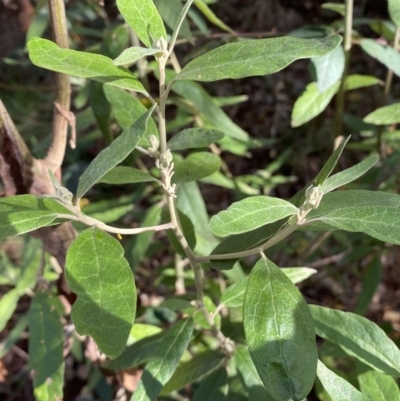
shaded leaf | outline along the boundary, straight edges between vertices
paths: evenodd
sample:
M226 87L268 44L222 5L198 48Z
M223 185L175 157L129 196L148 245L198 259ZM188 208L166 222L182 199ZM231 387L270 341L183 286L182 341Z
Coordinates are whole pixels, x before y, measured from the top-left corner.
M117 0L117 6L124 19L137 35L142 42L149 48L151 48L154 41L162 38L167 41L165 28L162 20L152 0Z
M80 198L97 182L108 172L129 155L137 145L146 132L147 121L148 121L155 107L154 105L129 128L127 129L111 143L111 145L100 152L80 177L76 197Z
M233 33L234 31L221 20L217 17L217 16L208 6L205 1L201 0L194 0L194 4L210 22L214 25L227 32Z
M152 356L147 364L137 388L130 401L140 401L144 400L149 401L155 400L159 394L162 388L171 378L182 355L186 349L192 335L193 329L193 320L189 318L183 319L176 323L164 336L164 341L158 344Z
M135 317L136 307L136 290L133 275L128 263L123 256L123 249L119 241L113 238L108 234L94 227L93 227L81 232L68 249L66 260L66 279L71 290L77 294L77 299L73 306L71 316L78 332L82 335L90 335L96 342L102 352L112 357L120 355L125 347Z
M283 218L296 214L299 210L298 208L286 201L278 198L274 198L266 196L256 196L246 198L241 201L233 203L226 211L221 211L210 219L210 228L213 233L218 236L223 237L234 234L238 234L253 230L267 224L272 223Z
M243 322L246 339L251 357L263 383L268 393L278 400L303 400L311 390L315 380L317 360L317 350L314 331L312 327L312 317L307 305L299 291L282 271L273 263L263 256L256 264L251 271L243 305Z
M102 55L72 50L71 49L61 48L51 41L42 38L34 37L28 43L29 56L33 64L46 69L83 78L87 78L91 79L121 88L143 93L147 93L138 79L125 68L114 66L111 59Z
M327 9L338 13L343 16L345 16L345 6L344 4L332 3L324 3L320 6L324 9Z
M334 34L322 39L302 39L291 37L284 37L269 39L262 39L236 42L221 46L204 54L189 62L175 78L177 80L190 80L207 82L230 78L235 79L252 76L261 76L278 72L294 61L298 59L306 58L325 55L339 45L342 39L339 35Z
M141 58L159 53L161 51L158 49L153 49L151 48L149 49L141 47L130 47L126 49L117 57L117 58L113 60L113 64L117 66L120 66L133 63Z
M388 106L381 107L368 114L363 120L364 122L376 125L383 125L396 124L400 122L400 103L396 103Z
M118 166L115 167L99 179L98 183L103 183L117 185L144 182L159 181L154 177L148 173L138 169L126 166Z
M208 176L219 170L221 163L221 159L216 155L212 153L208 152L197 152L189 155L185 160L181 162L176 164L175 169L175 173L172 179L173 183L182 182L187 182L199 180Z
M224 137L224 133L220 131L212 129L196 128L190 128L182 131L175 135L168 141L167 146L171 151L183 150L191 148L199 148L206 147L219 140Z
M348 354L355 357L364 363L383 373L398 377L400 374L400 350L381 328L373 322L363 317L353 313L336 310L314 305L309 305L314 320L315 330L317 335L338 345Z
M193 401L214 401L216 400L221 401L225 401L228 391L228 378L226 368L221 368L216 371L202 381L200 385L194 393L193 397Z

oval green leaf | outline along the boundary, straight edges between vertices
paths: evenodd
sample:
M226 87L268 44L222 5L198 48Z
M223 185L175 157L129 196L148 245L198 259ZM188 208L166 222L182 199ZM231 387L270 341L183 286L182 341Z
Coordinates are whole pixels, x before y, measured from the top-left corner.
M68 250L66 260L66 279L71 290L77 294L77 299L73 306L71 316L78 332L82 335L91 335L102 352L111 357L116 357L121 354L125 347L136 314L136 289L133 274L127 261L123 256L124 251L119 241L99 229L93 227L82 232L74 241Z
M223 79L235 79L252 76L261 76L278 72L294 61L300 59L325 55L338 46L342 39L340 35L334 34L322 39L302 39L291 37L285 37L269 39L250 40L227 44L206 53L188 63L176 77L175 80L188 80L208 82Z
M338 345L348 354L355 357L364 363L379 371L396 377L400 377L400 350L381 328L373 322L361 316L355 314L314 305L310 305L310 309L314 320L315 330L317 335Z
M148 93L138 79L125 68L114 66L111 59L102 55L61 48L51 41L37 37L33 37L28 43L29 56L33 64L46 69L74 76L91 79L121 88L143 93Z
M287 400L300 401L304 399L311 390L315 380L317 361L317 350L314 330L312 326L312 317L307 305L299 291L284 273L273 263L263 256L256 264L251 271L243 305L243 322L246 340L252 360L268 393L277 400Z
M168 142L167 147L172 151L183 150L191 148L201 148L206 147L220 140L224 137L224 133L220 131L212 129L196 128L190 128L182 131L172 137Z
M265 196L254 196L232 204L226 211L222 211L210 219L210 229L216 236L225 237L234 234L244 233L255 229L267 224L272 223L285 217L293 215L297 213L299 209L290 203L282 199Z
M391 105L390 105L379 108L367 115L363 120L364 122L376 125L383 125L396 124L400 122L400 103L396 103Z
M129 128L127 129L111 143L111 145L100 152L80 177L76 197L80 198L97 182L108 172L127 157L137 145L146 132L147 123L155 107L155 104Z
M181 320L171 329L165 334L164 339L154 350L154 352L148 363L137 388L130 401L152 401L157 398L164 384L168 382L176 369L179 361L187 347L192 335L193 329L193 320L190 318Z
M132 28L142 42L149 48L151 48L155 40L162 38L166 41L167 39L165 28L162 20L152 0L117 0L117 5L119 10L127 24Z
M115 167L99 179L98 183L103 183L115 185L129 184L134 183L145 182L158 181L157 179L148 173L138 169L126 166L118 166Z
M147 56L154 55L160 52L160 50L156 49L149 49L141 47L131 47L129 48L124 50L117 58L113 60L113 64L117 66L122 66L127 64L131 64L143 57Z

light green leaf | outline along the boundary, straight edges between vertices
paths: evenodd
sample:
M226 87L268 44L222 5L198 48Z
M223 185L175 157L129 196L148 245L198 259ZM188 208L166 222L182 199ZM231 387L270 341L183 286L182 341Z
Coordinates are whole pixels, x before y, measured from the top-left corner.
M317 273L317 270L312 268L304 267L289 267L287 268L281 268L281 271L286 274L286 275L294 285L300 282L305 280L314 274Z
M118 87L142 93L147 93L145 89L138 79L125 68L113 66L111 59L102 55L72 50L71 49L61 48L51 41L37 37L33 37L28 43L29 56L33 64L46 69L79 77L92 79L101 82Z
M157 179L148 173L135 168L130 167L126 166L117 166L112 169L101 178L99 179L98 183L103 183L117 185L144 182L158 181Z
M60 214L65 220L68 215L72 215L70 211L63 207L60 203L53 199L41 199L33 195L18 195L14 196L6 197L0 199L0 238L21 234L35 230L41 227L52 225Z
M223 354L217 351L211 351L211 350L196 355L190 360L186 362L182 362L177 368L170 380L165 385L162 390L161 394L166 395L176 390L180 389L189 384L202 379L204 377L219 367L223 362L225 358Z
M158 49L153 49L151 48L149 49L141 47L131 47L129 48L124 50L117 58L113 60L113 64L117 66L121 66L134 63L135 62L141 58L159 53L161 51Z
M397 27L400 27L400 4L399 0L388 0L389 12L390 17Z
M235 79L252 76L261 76L278 72L294 61L298 59L320 56L325 55L338 46L342 39L339 35L334 34L322 39L302 39L291 37L284 37L268 39L263 39L243 41L227 44L210 51L189 62L175 78L177 80L190 80L207 82L223 79Z
M246 340L252 360L268 393L278 400L303 400L311 390L315 380L317 360L317 349L311 314L306 303L298 290L283 272L273 263L263 256L256 264L251 271L243 305L243 322Z
M154 325L142 323L135 323L132 327L130 331L130 336L129 340L132 341L136 342L145 338L158 334L162 332L162 329L159 327Z
M372 369L357 361L357 376L361 392L375 401L400 401L400 393L399 388L394 378Z
M343 47L339 45L331 51L325 55L318 57L313 57L311 60L316 70L317 80L317 87L319 92L322 93L335 84L341 79L345 64L345 60Z
M135 317L136 307L136 289L133 274L127 261L123 256L123 249L119 241L113 238L108 234L94 227L81 232L68 249L66 260L66 279L71 290L77 294L77 299L73 306L71 316L78 332L82 335L91 335L102 352L112 357L120 355L125 347Z
M2 359L12 348L20 339L22 334L25 330L28 324L29 314L25 314L20 317L18 321L11 330L8 334L6 338L3 339L0 343L0 359Z
M186 349L191 338L193 330L193 320L189 318L183 319L176 323L165 335L163 341L155 348L152 356L146 366L138 386L130 401L152 401L156 399L162 388L171 378L181 357Z
M372 57L374 57L397 75L400 76L400 53L390 46L384 46L380 44L376 41L372 39L363 39L360 43L363 50Z
M355 357L364 363L379 371L396 377L400 377L400 350L381 328L373 322L363 317L353 313L336 310L314 305L309 305L314 320L315 330L317 335L338 345L348 354Z
M246 198L241 201L233 203L226 211L222 211L210 219L210 228L213 233L218 236L223 237L234 234L238 234L253 230L267 224L272 223L283 218L296 214L300 210L290 203L282 199L265 196L256 196Z
M197 152L189 155L185 160L181 162L176 164L175 169L175 173L172 179L173 183L183 182L187 182L199 180L208 176L218 171L221 165L221 159L216 155L212 153L208 152Z
M225 401L228 391L228 378L226 368L220 368L205 379L201 382L200 386L196 389L193 395L193 401Z
M356 74L352 74L346 77L345 86L345 90L350 91L348 90L352 90L364 87L372 86L378 84L383 85L383 81L378 78L374 76Z
M111 145L100 152L80 177L76 197L80 198L97 182L108 172L129 155L137 145L146 132L147 122L156 106L154 106L138 119L131 127L127 129L111 143Z
M322 185L322 189L324 194L330 192L355 180L364 174L378 162L379 157L375 155L372 155L356 165L327 178Z
M245 346L238 344L234 356L235 364L240 376L243 386L248 392L248 398L245 399L249 401L253 400L275 401L267 392L254 364L251 357L249 352Z
M191 148L199 148L206 147L220 140L224 137L224 133L220 131L212 129L194 128L190 128L182 131L172 137L168 142L167 147L172 151L183 150Z
M203 0L194 0L194 3L196 6L211 23L223 30L230 33L233 33L234 31L215 15L215 14L208 6Z
M152 0L117 0L117 5L119 10L127 24L131 27L140 39L148 48L152 47L154 41L162 38L167 41L167 38L165 28L162 20Z
M291 119L291 127L298 127L309 121L324 111L338 90L340 83L338 82L326 90L322 93L320 93L316 83L314 82L308 84L305 91L296 101L293 108Z
M36 400L45 401L51 401L59 399L63 399L63 393L64 371L65 366L63 353L64 337L60 314L54 304L55 300L51 294L46 292L37 291L32 300L29 312L29 366L34 372L34 392Z
M1 296L0 303L0 333L4 330L8 321L13 315L18 303L19 299L21 295L20 291L14 288Z
M337 375L326 367L321 361L318 360L317 375L323 386L331 398L332 401L374 401L369 398L361 393L348 382L344 379Z
M144 114L147 112L147 109L140 100L123 90L105 84L104 89L105 95L112 107L112 110L115 118L122 129L127 129ZM152 117L147 121L146 137L152 135L159 136L157 127Z
M345 6L344 4L332 3L324 3L320 6L324 9L327 9L338 13L342 15L343 17L345 14Z
M383 125L396 124L400 122L400 103L396 103L388 106L381 107L370 113L363 119L364 122L376 125Z

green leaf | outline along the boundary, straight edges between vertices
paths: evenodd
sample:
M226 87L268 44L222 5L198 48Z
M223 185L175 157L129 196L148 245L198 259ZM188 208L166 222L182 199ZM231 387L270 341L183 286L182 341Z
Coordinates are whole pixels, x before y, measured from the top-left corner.
M384 46L380 44L376 41L371 39L363 39L360 43L363 50L372 57L376 58L380 62L395 73L396 75L400 76L400 54L393 47L389 46Z
M256 264L251 271L243 305L243 322L246 340L252 360L268 393L278 400L303 400L311 390L315 379L317 360L317 350L311 314L306 303L298 290L283 272L273 263L263 256Z
M201 148L206 147L220 140L224 137L224 133L220 131L213 129L194 128L190 128L182 131L172 137L168 142L167 147L172 151L183 150L191 148Z
M89 87L90 92L89 97L89 102L96 120L97 124L101 131L105 139L108 145L112 140L112 136L110 128L110 118L111 108L109 103L105 97L104 90L104 85L99 82L91 81Z
M129 128L125 130L122 134L113 141L110 146L101 151L91 163L79 179L79 182L76 197L80 198L97 182L108 172L129 155L137 145L146 132L147 122L156 106L154 105Z
M0 302L0 332L2 332L6 326L7 323L14 313L21 295L20 291L16 289L13 289L2 295Z
M154 41L163 38L166 42L167 38L165 28L162 20L152 0L117 0L117 5L119 10L127 24L132 28L139 38L148 48L152 47Z
M184 310L192 307L192 304L188 301L184 299L178 298L170 298L161 303L160 307L164 307L175 311L182 311Z
M338 90L340 83L338 82L320 94L316 83L314 82L308 84L304 92L296 101L293 108L291 119L291 127L299 127L317 116L324 111Z
M140 100L123 90L105 84L104 89L105 95L112 107L113 113L115 118L122 129L127 129L144 114L147 112L147 109ZM158 130L153 118L149 118L147 123L146 136L154 135L158 138Z
M363 119L364 122L376 125L383 125L396 124L400 122L400 103L396 103L388 106L381 107L370 113Z
M400 4L399 0L388 0L389 12L390 17L397 27L400 27Z
M221 165L221 159L216 155L212 153L208 152L197 152L191 154L183 161L179 163L175 166L175 173L172 179L173 183L184 182L189 182L199 180L208 176L218 171Z
M338 46L342 39L339 35L334 34L322 39L302 39L291 37L284 37L268 39L263 39L243 41L227 44L210 51L189 62L175 78L177 80L188 80L208 82L223 79L235 79L252 76L261 76L278 72L294 61L300 59L325 55Z
M32 231L45 226L50 226L61 214L65 220L68 215L72 215L70 211L63 207L60 203L53 199L42 199L32 195L18 195L14 196L6 197L0 199L0 238L5 238L9 236L17 235Z
M0 343L0 358L2 359L13 347L20 339L22 334L25 330L28 324L28 319L29 315L26 314L21 316L10 332L8 333L7 337L3 339Z
M186 362L182 362L177 368L170 380L165 385L162 390L161 394L166 395L176 390L180 389L189 384L202 379L204 377L219 367L223 362L225 358L223 354L217 351L211 351L211 350L196 355L190 360Z
M112 169L101 178L99 179L98 183L103 183L116 185L136 183L143 182L147 182L158 181L157 179L148 173L135 168L124 166L117 166Z
M373 322L363 317L353 313L336 310L314 305L309 305L314 321L315 329L317 335L338 345L348 354L355 357L364 363L379 371L396 377L400 377L400 350L381 328Z
M394 378L372 369L357 361L357 376L361 392L375 401L400 401L400 393L399 388Z
M193 397L193 401L225 401L228 391L228 378L226 368L220 368L202 381L200 385L194 393Z
M215 15L215 14L208 6L205 1L199 0L194 0L194 3L196 6L211 23L223 30L230 33L233 33L234 31Z
M344 4L332 3L324 3L320 6L324 9L327 9L338 13L342 15L343 16L345 16L345 6Z
M332 401L372 401L371 399L361 393L348 382L344 379L337 375L326 367L321 361L318 361L317 374L318 378L329 395Z
M71 49L61 48L51 41L37 37L33 37L28 43L29 56L33 64L46 69L83 78L87 78L118 87L142 93L147 93L145 89L138 79L125 68L113 66L111 59L102 55L72 50Z
M191 338L193 330L193 320L189 318L183 319L176 323L173 328L168 331L164 337L163 342L156 347L152 356L147 364L137 388L130 401L152 401L156 399L162 388L171 378L181 357L186 349Z
M372 155L356 165L334 175L326 179L322 186L323 193L325 194L332 191L353 181L363 175L371 168L376 164L379 159L379 157L375 155Z
M363 75L357 74L352 74L346 77L345 86L345 90L349 91L352 90L364 87L372 86L378 84L383 85L383 81L374 76Z
M344 52L343 47L339 45L331 51L325 55L319 57L315 57L311 59L312 63L313 63L316 70L317 80L317 87L319 92L322 93L324 92L333 85L340 81L342 74L344 70L345 62Z
M136 290L133 275L128 263L123 256L123 249L119 241L113 238L108 234L96 228L92 227L80 233L70 246L67 253L65 274L70 289L77 294L77 299L73 306L71 316L78 332L82 335L91 335L102 352L112 357L120 355L125 347L135 317L136 307Z
M265 196L256 196L246 198L241 201L233 203L226 211L222 211L210 219L210 228L213 233L218 236L223 237L234 234L238 234L253 230L267 224L272 223L283 218L296 214L300 210L290 203L282 199Z
M153 49L151 48L149 49L141 47L128 47L130 48L124 50L117 58L113 60L113 64L117 66L122 66L127 64L131 64L135 62L141 58L159 53L161 51L158 49Z
M248 393L248 398L245 399L249 401L253 400L274 401L267 392L254 364L251 357L249 352L245 346L239 344L236 348L234 359L236 367L239 372L243 385L246 389Z
M318 273L316 269L305 267L296 267L292 268L288 267L289 268L281 268L281 271L286 274L286 275L294 285L300 282L305 280L314 274Z
M55 300L51 294L46 292L37 291L32 300L29 312L29 366L34 372L34 392L36 400L45 401L51 401L59 399L63 399L63 393L64 371L65 366L63 353L64 337L60 314L54 304Z

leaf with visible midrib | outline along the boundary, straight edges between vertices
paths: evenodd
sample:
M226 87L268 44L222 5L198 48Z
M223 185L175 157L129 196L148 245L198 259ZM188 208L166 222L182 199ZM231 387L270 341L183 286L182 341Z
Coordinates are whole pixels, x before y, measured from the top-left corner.
M122 134L113 141L110 146L101 151L91 163L79 179L79 182L76 197L80 198L97 182L108 172L127 157L134 149L140 140L146 132L147 122L156 106L154 105L129 128L125 130Z
M191 148L199 148L206 147L220 140L224 137L224 133L220 131L212 129L196 128L190 128L182 131L175 135L168 141L167 146L171 151L183 150Z
M268 393L278 400L302 401L312 389L316 374L316 367L318 358L312 316L304 299L296 287L282 271L272 262L263 256L256 264L250 273L243 306L243 322L247 344L252 359L260 377Z
M111 85L141 93L148 93L138 79L125 68L115 66L110 58L101 55L61 48L51 41L37 37L33 37L28 43L29 57L34 65L54 71L79 77L91 79Z
M342 39L340 35L334 34L321 39L303 39L291 37L285 37L269 39L263 39L243 41L227 44L210 51L200 56L188 63L176 77L175 80L190 80L207 82L223 79L235 79L252 76L258 76L270 74L280 71L295 60L310 57L322 56L328 53L338 46Z
M127 261L123 256L124 251L119 241L99 229L92 227L80 233L70 246L67 253L65 274L70 289L78 295L72 309L71 317L78 333L82 335L91 335L102 352L111 357L117 357L124 349L136 314L136 290L133 274Z

